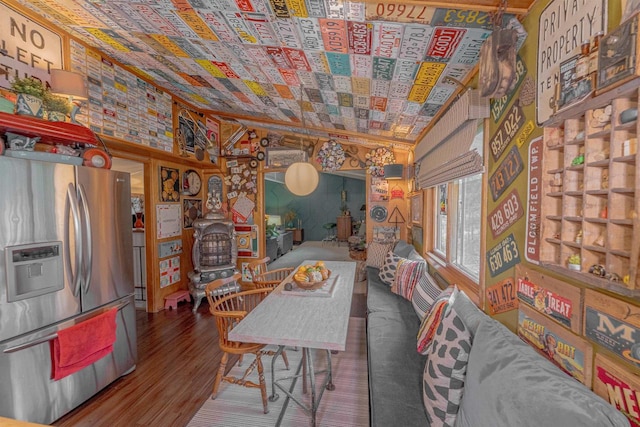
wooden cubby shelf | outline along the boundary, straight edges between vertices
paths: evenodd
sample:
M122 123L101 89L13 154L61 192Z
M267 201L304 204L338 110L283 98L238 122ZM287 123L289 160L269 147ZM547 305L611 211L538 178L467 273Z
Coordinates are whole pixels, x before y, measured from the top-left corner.
M589 285L627 296L640 297L640 273L639 269L640 247L640 225L640 174L636 148L640 127L640 120L620 123L620 112L639 107L640 82L639 78L573 106L553 116L544 126L544 167L542 219L541 264L551 270ZM581 271L568 269L568 258L573 255L581 255ZM603 266L608 276L602 277L589 273L589 268L597 264ZM602 110L611 111L610 120L602 121Z

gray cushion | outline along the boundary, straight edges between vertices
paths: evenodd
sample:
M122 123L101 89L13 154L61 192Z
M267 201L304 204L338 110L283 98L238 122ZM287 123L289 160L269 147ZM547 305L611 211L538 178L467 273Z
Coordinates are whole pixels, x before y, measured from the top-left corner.
M393 252L397 255L403 258L408 258L411 251L412 250L414 250L414 247L403 240L399 240L393 249Z
M420 322L411 309L410 313L379 312L369 313L367 320L367 334L369 373L370 411L370 425L374 427L405 426L429 426L422 399L422 373L426 358L415 351L416 333Z
M542 426L585 427L628 426L629 422L623 414L583 385L563 372L498 322L487 317L479 326L474 337L467 370L466 382L461 407L455 422L455 427L477 427L481 426L504 427L538 427Z
M488 316L477 307L474 302L470 300L468 296L463 292L459 292L452 306L458 315L462 320L471 333L472 338L474 337L477 329L481 322L488 317Z
M412 248L407 257L409 259L415 261L425 261L423 257L414 249Z
M402 297L391 292L389 287L382 282L378 276L378 269L367 267L367 279L368 283L367 290L367 310L369 313L376 312L390 312L407 313L413 316L418 323L419 321L414 312L411 302ZM415 334L414 339L415 342Z

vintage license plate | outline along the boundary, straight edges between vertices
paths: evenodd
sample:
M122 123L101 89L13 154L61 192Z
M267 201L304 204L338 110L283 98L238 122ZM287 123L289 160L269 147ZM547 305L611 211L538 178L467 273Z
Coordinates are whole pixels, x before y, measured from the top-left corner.
M320 25L317 18L296 18L296 21L300 37L304 50L319 50L323 48L323 42Z
M494 277L504 272L520 263L520 253L518 249L516 241L513 234L510 234L487 253L487 264L488 262L491 277Z
M440 76L446 67L446 63L432 62L422 62L416 76L415 80L415 84L429 86L433 87L436 83L440 77Z
M374 36L373 51L376 56L391 58L397 58L400 51L400 47L403 33L403 26L399 24L384 22L376 22L374 25Z
M293 68L297 70L312 71L311 67L303 50L298 49L294 49L283 47L282 49Z
M351 57L347 54L332 52L325 52L326 57L332 74L344 76L351 76L350 58Z
M517 190L513 189L508 195L489 215L489 220L493 237L495 239L519 219L523 216L524 210L518 194Z
M349 53L363 55L371 55L373 32L373 23L347 21L348 37L348 41Z
M427 58L446 60L452 57L461 41L466 31L463 29L456 29L444 27L435 28L426 54Z
M318 19L321 31L325 51L331 52L348 53L348 47L347 28L344 20L324 19Z
M523 162L517 147L514 146L508 153L504 160L498 167L489 180L493 201L497 200L517 177L524 168Z
M431 24L434 26L447 26L471 28L476 28L493 29L493 25L490 14L486 12L468 10L452 9L440 8L435 11Z
M415 61L423 61L433 30L432 28L424 25L415 24L405 25L405 28L402 43L400 49L399 58Z
M505 117L494 135L490 143L490 147L493 159L497 161L507 147L513 140L516 134L525 123L525 117L519 103L514 103L513 107Z
M367 20L377 21L380 20L414 23L430 24L434 13L436 9L435 8L422 5L409 5L393 2L366 3L365 13Z
M244 20L253 30L253 34L257 36L261 44L266 46L273 45L278 45L279 40L274 31L268 18L264 14L254 13L244 13Z
M527 74L527 69L525 64L521 57L518 54L516 62L516 70L517 82L515 88L507 94L500 98L490 100L490 106L491 116L496 124L515 94L518 93L518 89Z
M351 57L353 76L358 77L370 79L372 76L372 68L373 60L371 56L365 55L350 55Z
M373 78L376 79L388 80L390 81L392 80L395 67L396 59L380 57L374 57L373 62Z
M508 278L486 289L487 300L489 303L490 314L493 315L513 310L518 308L518 301L516 292L516 288L513 278Z
M298 34L298 30L296 26L291 19L274 19L272 23L274 30L279 39L281 44L286 47L291 48L298 49L302 49L303 47Z

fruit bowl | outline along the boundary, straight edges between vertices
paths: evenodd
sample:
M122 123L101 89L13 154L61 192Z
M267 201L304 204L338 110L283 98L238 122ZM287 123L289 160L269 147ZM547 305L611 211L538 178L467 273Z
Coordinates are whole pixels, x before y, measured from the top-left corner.
M294 276L293 280L297 286L303 289L316 289L322 287L327 281L331 276L331 271L327 270L328 273L327 278L319 281L301 281L297 280Z

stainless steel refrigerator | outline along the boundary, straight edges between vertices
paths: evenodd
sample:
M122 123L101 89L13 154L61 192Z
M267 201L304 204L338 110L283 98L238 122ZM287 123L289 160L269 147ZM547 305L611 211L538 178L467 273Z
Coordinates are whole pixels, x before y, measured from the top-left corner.
M0 416L48 424L67 413L121 376L133 371L137 358L133 274L133 261L129 174L90 167L0 157ZM118 307L116 337L113 352L84 369L57 381L52 380L50 343L58 331L103 313L113 307Z

